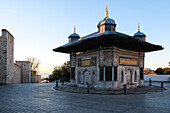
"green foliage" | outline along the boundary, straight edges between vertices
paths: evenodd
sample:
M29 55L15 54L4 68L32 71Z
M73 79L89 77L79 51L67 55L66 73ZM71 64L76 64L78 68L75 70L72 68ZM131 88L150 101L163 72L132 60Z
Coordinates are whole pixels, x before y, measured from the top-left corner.
M155 73L159 74L163 74L163 69L160 67L156 69L155 72Z
M29 61L31 64L31 75L37 75L38 71L39 73L39 69L38 69L40 64L40 60L34 57L28 57L30 58L26 58L25 61Z
M162 69L161 67L157 68L155 71L155 73L160 74L170 74L170 68L167 67Z
M49 80L50 82L61 79L65 81L69 81L70 79L70 61L65 62L62 66L56 66L53 71L51 75L49 75Z
M170 74L170 68L166 67L167 68L163 68L163 74Z

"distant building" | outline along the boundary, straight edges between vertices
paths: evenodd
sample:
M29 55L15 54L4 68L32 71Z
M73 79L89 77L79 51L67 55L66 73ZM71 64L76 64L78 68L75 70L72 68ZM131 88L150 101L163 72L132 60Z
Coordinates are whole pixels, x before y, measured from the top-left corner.
M116 31L116 24L114 20L108 17L108 12L106 7L106 17L100 21L98 25L97 24L98 31L83 37L82 38L75 32L68 37L69 43L66 44L52 50L56 52L69 53L70 55L71 78L70 76L71 83L76 84L80 86L87 86L86 83L88 83L98 88L106 88L115 89L122 88L123 84L127 84L127 87L135 87L140 85L144 85L144 62L145 52L149 52L158 50L162 50L163 46L155 45L145 41L146 35L140 31L140 27L138 25L138 32L133 35L135 36L131 36Z
M25 83L30 83L31 81L31 63L27 61L16 61L16 63L14 63L14 38L11 33L6 30L7 29L2 29L2 36L0 36L0 84L8 84Z
M41 75L32 75L31 79L31 83L41 83Z
M155 75L157 74L153 72L155 71L149 68L144 68L144 74Z

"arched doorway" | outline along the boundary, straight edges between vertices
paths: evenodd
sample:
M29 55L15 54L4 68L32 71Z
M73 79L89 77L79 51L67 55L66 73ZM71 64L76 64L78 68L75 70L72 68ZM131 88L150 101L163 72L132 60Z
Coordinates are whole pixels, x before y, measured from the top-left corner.
M131 68L127 68L126 71L126 82L128 85L132 85L132 80L133 80L132 76L133 74L133 70Z
M86 70L85 70L83 74L84 78L83 76L84 80L83 81L85 85L88 81L89 84L91 84L91 78L90 71Z
M126 77L127 84L132 85L132 74L129 70L128 72L127 70Z

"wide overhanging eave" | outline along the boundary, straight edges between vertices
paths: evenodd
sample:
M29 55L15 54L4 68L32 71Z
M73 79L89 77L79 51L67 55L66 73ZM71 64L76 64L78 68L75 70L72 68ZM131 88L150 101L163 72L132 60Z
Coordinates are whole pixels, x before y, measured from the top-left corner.
M163 47L159 45L155 45L147 42L142 41L136 38L129 36L122 35L116 34L118 35L112 34L113 35L108 34L110 35L104 35L96 37L90 38L79 40L76 42L66 44L57 48L53 49L53 51L58 52L68 53L77 52L81 52L90 50L97 49L102 46L103 47L116 47L120 48L134 51L147 52L155 51L164 49Z

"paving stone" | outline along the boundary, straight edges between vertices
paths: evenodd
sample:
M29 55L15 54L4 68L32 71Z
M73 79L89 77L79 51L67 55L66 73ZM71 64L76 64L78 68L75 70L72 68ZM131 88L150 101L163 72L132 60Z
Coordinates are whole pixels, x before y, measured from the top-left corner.
M59 91L52 88L56 84L52 83L49 83L45 84L16 84L6 85L0 86L0 113L137 113L169 113L170 111L170 106L169 108L170 102L170 83L165 83L165 88L166 86L167 91L159 92L152 92L144 94L139 94L117 95L108 95L84 94L65 92ZM161 84L157 83L153 84L158 86Z

